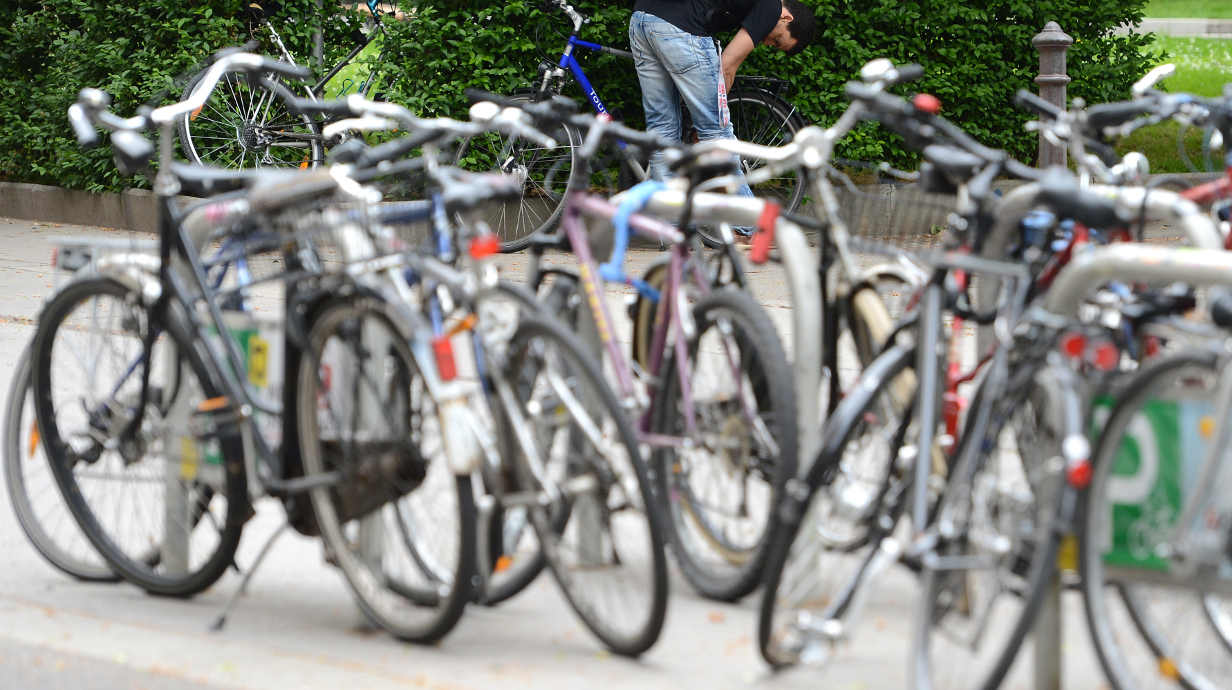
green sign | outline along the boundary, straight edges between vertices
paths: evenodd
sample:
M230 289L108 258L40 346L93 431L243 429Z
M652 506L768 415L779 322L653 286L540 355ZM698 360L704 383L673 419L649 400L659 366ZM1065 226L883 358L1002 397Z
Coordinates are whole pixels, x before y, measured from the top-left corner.
M1111 530L1102 536L1105 561L1111 565L1167 570L1170 561L1157 555L1157 545L1167 543L1185 497L1205 456L1208 438L1213 430L1213 405L1206 399L1150 399L1140 407L1127 426L1116 454L1111 476L1105 489L1112 518L1104 523ZM1097 429L1101 428L1111 412L1112 400L1097 401L1094 415Z

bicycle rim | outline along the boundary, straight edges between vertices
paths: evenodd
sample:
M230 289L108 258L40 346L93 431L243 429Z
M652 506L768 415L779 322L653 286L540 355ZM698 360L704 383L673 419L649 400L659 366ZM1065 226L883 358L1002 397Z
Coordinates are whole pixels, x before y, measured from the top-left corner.
M312 506L327 548L343 572L361 609L378 625L404 640L426 643L440 639L455 626L467 602L475 600L475 516L471 478L454 476L445 462L442 420L424 385L408 345L378 300L361 299L325 308L314 321L308 349L298 372L297 413L305 477L337 471L339 483L311 491Z
M307 115L294 115L287 111L285 103L296 96L288 89L268 76L256 89L244 75L227 75L220 81L202 108L177 121L181 149L188 161L235 169L266 167L313 169L324 162L324 144L318 124ZM186 87L181 101L192 95L201 81L197 76Z
M1170 540L1170 521L1158 511L1169 503L1159 492L1163 481L1149 486L1133 483L1138 468L1152 465L1144 456L1161 436L1192 434L1215 395L1218 374L1214 354L1190 352L1167 357L1143 367L1122 393L1101 434L1093 460L1094 477L1087 492L1082 531L1083 588L1089 627L1098 653L1112 686L1118 690L1185 687L1211 688L1232 686L1232 657L1218 627L1201 622L1209 616L1202 587L1185 585L1183 578L1174 585L1148 584L1136 575L1155 569L1169 570L1169 562L1154 555L1156 545ZM1178 431L1166 432L1159 425L1173 418ZM1162 473L1177 471L1162 463L1156 469Z
M685 365L690 384L694 418L688 421L681 389L679 361L665 368L663 392L656 403L658 433L689 438L689 421L695 425L692 448L657 448L654 461L673 549L688 580L706 597L733 601L751 592L759 583L766 552L772 507L778 503L785 480L794 475L797 455L795 402L787 363L768 317L747 293L721 288L698 300L693 310L699 336L690 344L690 359Z
M224 420L200 430L197 410L204 401L220 397L215 380L171 311L165 318L145 311L127 287L106 279L77 281L61 292L45 310L35 337L34 390L40 432L60 489L80 527L109 565L126 579L154 594L188 596L203 590L219 578L232 561L248 508L239 432ZM143 340L150 333L156 334L150 374L150 397L144 409L137 409L144 369ZM143 416L140 429L129 443L119 433L137 413Z
M521 177L525 181L521 200L494 206L483 218L501 241L502 251L512 252L524 249L535 235L555 229L564 211L564 202L570 175L574 165L578 164L576 148L582 144L579 132L571 126L562 126L550 134L557 142L556 148L548 149L539 144L521 139L511 139L499 134L485 134L463 140L458 147L454 164L465 169L476 171L497 171ZM534 102L536 98L528 93L509 97L513 101Z
M86 581L115 582L120 578L104 561L78 526L59 491L38 432L33 395L29 347L23 352L15 369L8 400L4 447L5 476L11 502L20 526L33 546L49 563L72 577Z
M635 657L650 648L658 638L665 616L667 596L666 560L647 473L628 420L589 357L559 321L533 317L523 321L509 345L510 380L537 445L546 474L564 490L554 504L531 506L531 516L546 559L570 604L594 634L616 653ZM522 491L537 491L540 484L525 454L519 452L517 468ZM557 527L560 515L569 515L563 530Z

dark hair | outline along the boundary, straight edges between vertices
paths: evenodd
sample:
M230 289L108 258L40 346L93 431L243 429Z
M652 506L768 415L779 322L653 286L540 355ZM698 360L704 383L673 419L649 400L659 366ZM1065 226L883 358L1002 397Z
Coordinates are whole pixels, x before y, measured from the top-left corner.
M787 56L793 56L801 52L811 44L816 32L816 20L811 10L799 0L782 0L783 7L791 13L793 19L788 25L788 32L796 42L795 46L787 52Z

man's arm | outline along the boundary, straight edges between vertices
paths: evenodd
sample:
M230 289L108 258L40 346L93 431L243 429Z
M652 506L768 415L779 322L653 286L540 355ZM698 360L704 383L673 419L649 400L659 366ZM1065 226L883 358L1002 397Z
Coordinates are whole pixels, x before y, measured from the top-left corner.
M755 47L755 45L746 29L741 28L734 37L724 49L721 56L721 63L726 84L726 88L729 92L739 68Z

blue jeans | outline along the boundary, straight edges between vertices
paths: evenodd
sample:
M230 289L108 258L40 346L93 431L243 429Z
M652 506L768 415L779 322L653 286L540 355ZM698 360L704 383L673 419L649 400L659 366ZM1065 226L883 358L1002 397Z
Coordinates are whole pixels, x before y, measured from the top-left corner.
M643 12L634 12L630 23L629 38L641 87L647 130L671 140L681 140L681 122L680 101L682 97L689 110L700 141L734 138L719 54L714 39L692 35L657 17ZM663 160L663 152L656 152L651 156L650 175L655 181L672 177ZM748 185L741 179L739 193L746 196L754 195Z

